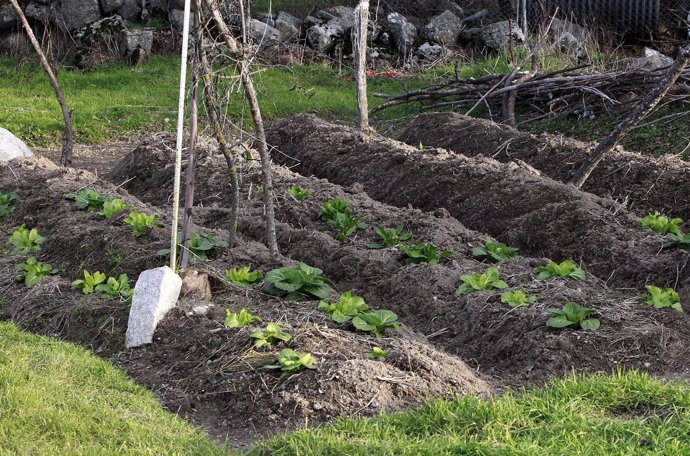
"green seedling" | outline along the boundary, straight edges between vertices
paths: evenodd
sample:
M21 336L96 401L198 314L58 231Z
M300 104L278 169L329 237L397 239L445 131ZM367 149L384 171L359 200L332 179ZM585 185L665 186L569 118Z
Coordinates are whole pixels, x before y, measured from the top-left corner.
M340 198L336 198L325 202L321 207L321 211L319 217L323 220L327 222L333 219L337 213L349 212L349 204L344 200Z
M208 234L192 231L189 236L188 249L190 254L188 258L189 265L194 265L206 261L215 255L218 247L228 247L228 242L222 239L218 239L214 234ZM181 251L183 247L182 238L182 233L180 230L177 234L178 246ZM161 256L170 256L170 249L161 249L156 253Z
M399 225L395 229L387 230L380 226L375 226L375 233L382 239L382 243L376 242L368 244L368 248L373 249L391 248L396 247L409 240L413 237L411 233L403 233L403 225Z
M427 263L434 264L438 263L443 259L451 257L453 252L449 250L444 250L439 255L437 247L430 243L415 241L412 246L406 245L400 245L400 249L405 255L405 265Z
M258 316L252 314L247 311L244 307L239 313L231 313L229 309L226 310L226 317L224 323L225 327L230 328L234 328L247 326L255 322L262 322L263 320Z
M546 310L553 316L547 320L546 326L554 328L564 328L569 327L580 328L586 330L597 330L600 326L600 322L598 319L589 317L593 310L581 307L578 303L569 302L561 309L550 308Z
M124 211L132 208L132 206L125 204L122 199L114 199L103 202L102 210L98 213L108 219L114 218L119 215Z
M549 261L548 265L537 267L536 270L536 279L541 281L546 280L552 277L556 277L567 278L575 280L581 280L585 279L585 272L580 268L571 260L566 260L559 264L553 261Z
M105 202L105 198L91 188L86 188L74 193L66 194L65 198L75 201L77 207L82 210L100 211L103 207Z
M683 219L677 218L670 218L657 212L653 214L649 214L639 220L640 226L645 230L654 232L662 235L671 234L681 235L680 224L683 224Z
M479 260L491 263L497 263L501 261L515 257L519 249L510 247L503 243L498 242L490 238L486 238L484 245L476 247L471 250L473 256Z
M246 267L238 268L234 267L230 269L226 269L224 272L226 278L229 282L238 286L248 287L259 281L263 278L263 274L259 271L251 271L249 266L244 266Z
M109 277L105 283L98 284L95 288L95 290L101 293L101 297L108 300L113 299L119 299L125 302L131 302L134 292L129 283L128 275L123 273L117 277ZM85 291L83 287L81 291ZM99 273L94 273L95 275Z
M677 248L685 250L690 251L690 233L684 234L669 233L667 237L671 240L663 245L664 248Z
M158 215L154 214L148 215L144 213L136 211L131 211L128 216L124 219L124 223L130 226L132 230L132 234L137 238L146 234L154 227L162 225L157 221Z
M20 273L16 276L16 281L23 281L26 287L32 287L42 280L45 276L58 273L58 269L54 268L49 264L40 262L34 257L30 257L22 263L15 266L15 270Z
M270 271L265 277L264 282L268 285L265 290L266 293L274 296L279 296L289 301L297 301L313 299L315 298L324 300L328 299L333 291L333 286L331 282L322 276L323 271L317 268L311 267L303 263L299 263L296 267L292 268L288 267L281 268Z
M658 287L650 285L645 286L648 292L644 296L644 302L647 304L652 306L657 309L667 308L671 308L679 312L684 312L680 302L679 294L671 288L664 290Z
M281 328L277 323L268 323L265 330L252 333L251 336L254 340L254 347L258 349L267 345L273 345L280 342L287 342L291 340L292 336Z
M309 194L308 190L302 188L298 185L294 185L287 190L288 194L289 194L294 197L297 201L301 201L306 199L309 195Z
M265 191L265 186L262 184L258 185L257 186L255 194L255 198L260 198L264 195Z
M98 285L103 283L106 279L106 275L98 271L97 271L92 274L85 270L83 271L84 279L78 279L72 282L71 287L73 289L77 289L81 290L83 294L87 295L93 293Z
M355 216L348 212L340 212L335 214L335 217L327 222L335 232L336 237L339 241L344 242L358 230L362 230L367 228L367 225L361 221L361 217Z
M351 291L348 291L341 294L339 300L335 303L331 304L321 300L317 308L328 313L332 320L338 323L343 323L352 320L352 318L369 309L362 297L357 296L353 296Z
M401 327L397 321L398 317L394 312L387 310L378 310L376 311L360 313L351 320L355 328L361 331L368 332L378 336L382 336L386 329L392 329L397 330Z
M14 210L14 205L16 201L17 197L17 192L12 192L6 193L0 192L0 220L2 220Z
M502 293L500 297L501 303L507 304L512 308L523 307L527 307L536 301L536 296L534 295L527 296L521 289L516 291L509 291Z
M36 228L29 230L26 229L24 225L22 225L15 229L8 239L8 243L14 245L13 254L21 254L38 253L41 249L41 245L45 242L45 238L39 234Z
M317 360L309 353L298 353L291 349L284 349L279 352L278 357L277 364L263 366L267 369L279 369L281 372L281 378L296 374L307 369L315 369Z
M367 356L368 358L373 359L379 359L387 357L389 353L389 351L376 346L374 346L371 351Z
M456 289L456 294L461 295L475 292L488 291L495 289L503 289L508 288L508 284L504 281L500 279L500 274L498 269L494 267L490 267L482 274L477 273L461 276L460 279L463 283Z

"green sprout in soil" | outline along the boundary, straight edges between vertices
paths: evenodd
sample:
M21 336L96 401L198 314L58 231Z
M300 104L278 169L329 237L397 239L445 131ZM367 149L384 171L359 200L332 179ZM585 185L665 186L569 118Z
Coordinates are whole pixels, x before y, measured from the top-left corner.
M658 287L650 285L645 286L648 292L643 297L645 303L657 309L667 308L671 308L679 312L683 312L679 294L671 288L664 290Z
M367 225L361 221L361 217L356 216L349 210L347 202L339 198L325 202L321 207L320 218L328 224L334 231L338 240L344 242L358 230L366 229Z
M500 279L500 274L498 269L494 267L489 267L483 274L475 273L468 275L462 275L459 279L463 282L456 290L457 295L467 294L475 292L490 291L496 289L503 289L508 288L508 284L504 281Z
M412 238L412 234L408 232L403 233L403 225L399 225L393 229L387 230L378 225L375 228L375 233L381 238L381 242L375 242L368 244L368 248L373 249L391 248L396 247L409 240Z
M510 247L503 243L498 242L490 238L486 238L484 245L473 248L471 252L473 256L481 261L485 261L491 263L497 263L501 261L515 257L519 249Z
M537 267L536 270L536 279L541 281L546 280L552 277L556 277L567 278L575 280L583 280L585 277L585 272L580 268L571 260L566 260L559 264L553 261L549 261L548 265Z
M300 201L305 200L309 195L309 194L308 190L304 189L298 185L294 185L287 190L288 194L290 194L295 200Z
M439 263L442 260L452 256L453 252L449 250L444 250L439 254L437 247L430 243L415 241L412 246L406 245L402 245L398 248L405 254L405 265L426 263L435 264Z
M333 291L333 286L331 282L322 276L323 271L317 268L311 267L303 263L299 263L296 267L286 267L273 270L266 275L264 282L268 285L264 291L270 295L282 297L289 301L297 301L313 299L328 299Z
M553 316L547 320L546 326L559 329L568 327L579 328L586 330L597 330L600 326L600 320L590 317L593 310L581 307L578 303L569 302L561 309L550 308L546 310Z
M41 249L41 245L45 242L45 238L39 234L36 228L32 228L31 230L27 230L23 224L13 231L8 239L8 243L14 245L13 254L21 254L38 253Z
M315 369L317 360L309 353L300 353L290 349L282 349L278 355L277 364L274 364L263 366L267 369L276 369L281 371L281 378L296 374L308 369Z
M681 235L680 224L682 224L683 220L679 218L670 218L657 212L653 214L648 214L639 220L639 224L643 229L664 235L671 234Z
M129 277L123 273L117 277L110 277L103 283L97 285L95 290L101 293L101 298L108 300L113 299L119 299L123 302L127 303L131 302L134 292L129 283Z
M245 287L251 286L263 278L261 271L251 271L249 265L241 268L234 267L226 270L224 272L226 279L231 283L238 286Z
M369 354L367 354L367 357L371 359L379 359L387 357L389 353L389 350L386 350L376 346L374 346Z
M108 219L110 219L120 215L123 211L128 210L132 208L132 206L125 204L122 199L117 198L103 202L102 210L98 213Z
M690 251L690 233L684 234L669 233L668 237L670 241L663 245L664 248L677 248L685 250Z
M49 264L40 262L34 257L30 257L23 262L15 266L15 270L20 273L16 276L16 281L23 281L26 287L32 287L41 281L44 276L58 273L58 269L54 268Z
M16 201L17 197L17 193L15 192L3 193L5 192L0 192L0 220L2 220L8 216L14 209L14 205Z
M80 210L85 210L98 211L102 209L106 199L93 189L86 188L74 193L65 194L65 198L66 198L74 201Z
M338 323L344 323L351 320L359 314L368 310L369 309L362 297L358 296L353 296L351 291L348 291L341 294L339 300L333 304L323 301L318 304L318 309L323 310L327 313L332 320Z
M130 226L132 230L132 234L136 237L139 237L145 235L154 227L161 226L161 224L157 221L158 215L154 214L148 215L142 212L135 211L131 211L128 216L124 219L124 223Z
M351 320L355 328L361 331L370 333L377 336L382 336L386 329L392 329L397 330L401 327L397 321L398 317L395 313L389 310L376 310L378 311L364 312L360 313Z
M94 293L96 291L96 287L106 281L106 275L98 271L97 271L92 274L85 270L83 272L83 279L78 279L72 282L71 287L73 289L82 291L82 293L86 295Z
M502 293L500 297L501 303L508 304L511 308L524 307L529 307L530 304L534 303L537 299L535 295L526 295L524 291L520 290L515 291L509 291Z
M278 324L272 322L267 324L265 330L257 331L251 334L251 336L254 340L254 347L258 349L268 345L273 345L282 342L287 342L291 340L292 336L281 328Z
M263 320L258 316L252 314L243 308L239 313L232 313L228 308L226 311L226 317L224 321L224 326L228 328L234 328L247 326L255 322L262 322Z

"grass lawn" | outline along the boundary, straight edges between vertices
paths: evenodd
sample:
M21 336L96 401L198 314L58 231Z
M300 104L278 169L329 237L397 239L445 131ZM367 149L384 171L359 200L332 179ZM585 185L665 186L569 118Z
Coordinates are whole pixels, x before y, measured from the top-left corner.
M92 455L96 456L155 455L204 456L227 455L229 450L208 440L202 433L174 415L163 410L151 392L137 385L116 368L85 350L70 344L21 332L12 324L0 322L0 456L59 456Z

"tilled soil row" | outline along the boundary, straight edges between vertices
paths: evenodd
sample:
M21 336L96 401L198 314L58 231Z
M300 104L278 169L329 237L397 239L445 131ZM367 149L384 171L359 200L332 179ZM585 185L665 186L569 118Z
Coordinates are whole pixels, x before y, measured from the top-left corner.
M477 119L453 113L434 113L416 117L401 135L400 140L414 146L439 147L467 156L483 155L504 162L522 160L547 176L562 182L568 182L589 153L589 144L560 136L548 134L535 135L518 131L483 119ZM625 204L629 210L640 215L656 211L690 221L690 164L674 155L657 158L618 149L609 154L596 168L584 186L584 190L603 197L609 197Z
M641 231L637 225L636 217L614 202L535 174L518 166L483 157L465 157L439 149L422 151L402 143L376 136L364 142L356 130L320 120L312 115L298 115L286 120L277 122L269 129L269 142L281 152L273 154L276 160L292 167L303 175L311 174L345 186L359 185L374 199L399 207L413 206L428 211L446 211L469 228L488 233L511 245L519 247L531 256L545 256L558 261L569 259L583 262L589 270L613 285L641 289L648 283L663 286L683 287L687 272L688 252L662 249L664 238Z

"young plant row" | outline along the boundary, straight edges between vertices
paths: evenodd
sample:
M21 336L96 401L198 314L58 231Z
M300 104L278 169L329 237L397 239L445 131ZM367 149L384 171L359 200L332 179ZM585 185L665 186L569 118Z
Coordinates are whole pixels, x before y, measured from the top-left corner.
M334 292L333 284L326 278L322 276L323 271L300 262L297 266L279 268L271 271L264 276L260 271L253 271L248 267L232 268L225 271L226 278L233 284L244 287L253 285L263 279L265 293L291 301L298 301L319 299L318 309L323 311L335 322L342 325L349 324L356 330L368 333L378 337L383 335L387 329L396 330L400 328L397 315L393 311L382 309L374 311L369 308L362 297L354 296L350 290L340 294L337 301L330 300ZM309 353L299 353L289 349L284 349L279 352L276 364L263 366L268 369L279 369L283 377L309 369L314 369L318 361ZM254 349L290 342L292 335L283 330L276 322L269 322L263 330L253 332L250 337L254 339ZM250 314L245 308L236 313L232 313L228 310L226 314L225 326L231 328L240 327L263 322L260 317ZM378 347L374 347L373 351L367 355L373 359L385 357L389 352Z

